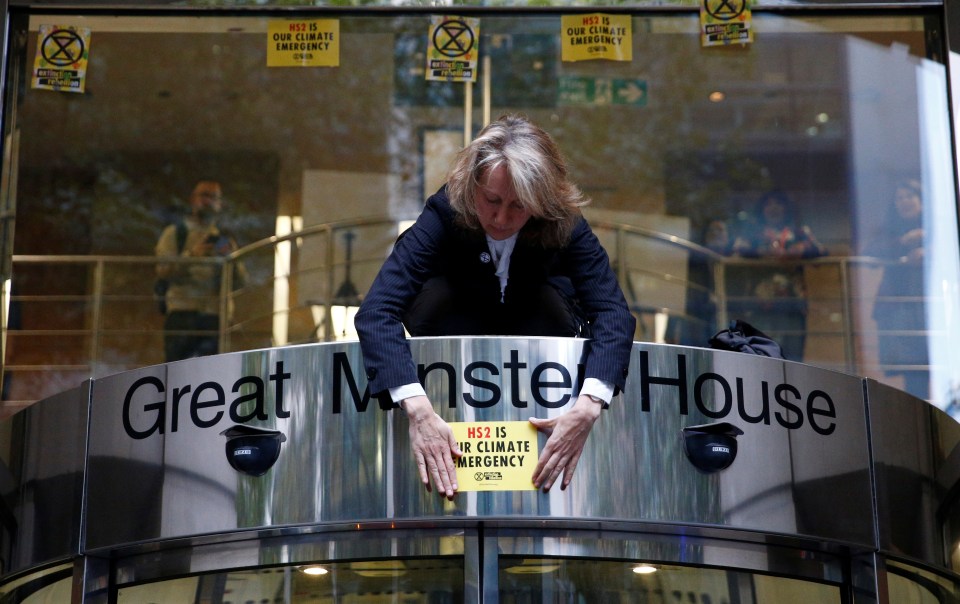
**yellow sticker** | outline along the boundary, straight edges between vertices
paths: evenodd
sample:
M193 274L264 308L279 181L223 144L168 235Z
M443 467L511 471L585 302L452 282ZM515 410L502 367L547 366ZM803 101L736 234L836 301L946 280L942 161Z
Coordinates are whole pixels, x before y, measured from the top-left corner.
M428 39L425 79L433 81L476 82L479 47L480 19L455 16L432 16Z
M605 59L619 61L632 61L632 19L630 15L615 15L599 14L571 15L561 17L561 39L562 61L569 62L596 59Z
M334 19L313 19L311 20L288 20L272 21L268 22L267 67L338 67L340 54L339 45L339 21Z
M503 491L536 490L532 482L533 473L538 461L537 431L528 421L513 421L509 422L455 422L450 424L463 456L455 461L459 491Z
M81 27L50 25L40 25L37 48L32 79L32 88L79 93L84 93L91 35L90 29Z
M752 17L749 0L701 0L700 10L701 42L703 47L753 43Z

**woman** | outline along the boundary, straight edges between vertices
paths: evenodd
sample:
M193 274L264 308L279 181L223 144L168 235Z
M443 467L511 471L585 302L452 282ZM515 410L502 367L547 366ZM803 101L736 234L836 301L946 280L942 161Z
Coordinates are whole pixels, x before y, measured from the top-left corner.
M747 267L749 271L739 288L748 299L741 302L730 301L728 311L774 337L781 346L786 359L802 361L805 342L807 307L804 266L793 261L826 255L827 250L814 236L810 228L800 223L795 205L783 191L773 191L764 195L754 207L754 221L744 237L738 238L733 247L733 252L743 257L781 259L789 262Z
M924 297L924 233L922 219L922 194L920 184L916 179L897 182L893 203L888 208L880 235L865 253L887 260L873 309L873 316L881 333L878 344L880 364L887 366L886 374L892 376L903 375L904 389L914 395L926 399L929 395L928 361Z
M521 116L505 116L485 127L475 140L459 153L444 188L429 198L418 220L398 241L367 294L355 320L372 394L388 390L409 416L411 442L422 482L429 491L431 478L440 493L451 499L457 488L453 456L460 456L451 429L435 412L420 383L403 329L405 324L412 335L537 335L570 336L591 333L584 385L571 411L551 420L531 418L533 425L550 435L534 473L533 484L548 491L562 471L562 489L569 485L590 429L602 410L625 380L635 325L603 248L581 215L580 208L588 202L568 178L566 165L554 140L545 132Z

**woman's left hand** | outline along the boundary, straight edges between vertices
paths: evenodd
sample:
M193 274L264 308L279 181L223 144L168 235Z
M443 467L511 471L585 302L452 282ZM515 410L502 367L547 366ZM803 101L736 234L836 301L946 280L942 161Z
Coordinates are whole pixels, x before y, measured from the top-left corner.
M571 482L585 444L593 425L602 411L602 405L585 395L580 395L570 411L553 419L529 418L530 423L549 436L548 440L540 454L538 463L533 475L533 483L538 489L542 487L545 492L549 491L562 472L564 474L560 489L565 489Z

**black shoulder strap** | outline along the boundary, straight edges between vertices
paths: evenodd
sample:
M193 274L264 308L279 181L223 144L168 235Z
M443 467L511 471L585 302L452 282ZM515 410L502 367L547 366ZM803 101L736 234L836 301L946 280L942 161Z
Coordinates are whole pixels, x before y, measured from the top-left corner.
M186 240L188 231L187 226L183 220L176 222L176 234L177 250L178 254L182 253Z

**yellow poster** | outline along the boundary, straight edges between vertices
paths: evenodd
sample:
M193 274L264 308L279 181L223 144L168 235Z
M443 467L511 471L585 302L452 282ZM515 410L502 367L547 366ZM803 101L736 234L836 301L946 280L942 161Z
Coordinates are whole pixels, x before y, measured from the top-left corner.
M437 81L476 82L479 47L479 19L454 16L432 16L430 25L425 79Z
M604 59L618 61L632 61L632 20L630 15L587 14L561 16L561 41L562 61L569 62L596 59Z
M286 20L272 21L268 22L267 67L338 67L340 54L339 37L339 20L331 19L308 19L306 20Z
M81 27L50 25L40 25L31 88L80 93L84 93L91 35L90 29Z
M749 0L701 0L700 13L701 35L701 42L703 47L753 43L752 17Z
M532 482L533 473L538 461L537 431L528 421L513 421L509 422L455 422L450 424L463 456L455 461L459 491L503 491L536 490Z

